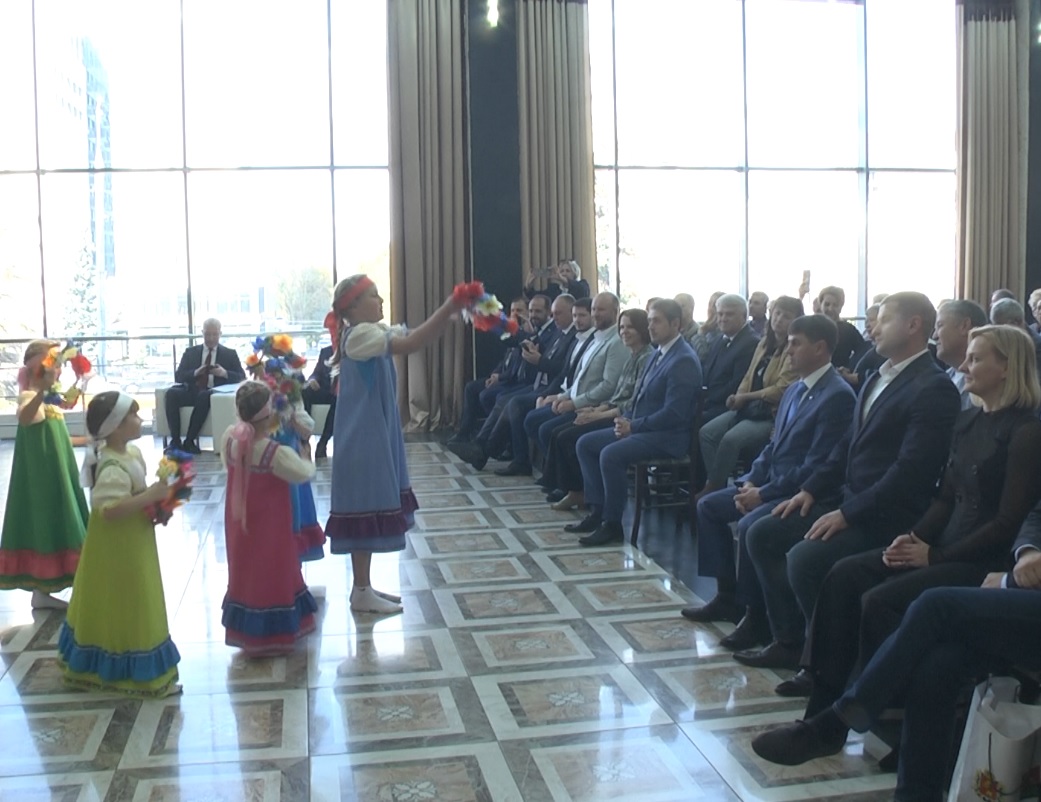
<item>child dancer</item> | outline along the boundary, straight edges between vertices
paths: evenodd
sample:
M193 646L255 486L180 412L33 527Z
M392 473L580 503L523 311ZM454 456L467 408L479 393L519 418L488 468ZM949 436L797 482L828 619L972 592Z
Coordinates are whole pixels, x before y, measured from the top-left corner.
M315 471L313 464L302 459L295 449L280 444L269 437L281 423L272 406L272 392L265 383L249 381L240 386L236 394L236 405L240 421L224 433L221 453L228 471L225 532L230 584L224 600L222 622L226 629L226 644L242 648L250 656L282 654L292 651L296 639L314 630L317 606L301 575L297 546L292 536L292 514L289 485L311 480Z
M340 374L333 436L338 446L333 455L331 512L326 528L333 553L351 553L354 580L350 601L352 611L386 614L401 612L400 597L372 590L370 576L371 553L399 551L405 548L405 532L413 526L417 504L409 482L396 393L396 373L392 356L416 352L440 336L456 308L450 296L421 326L408 333L404 326L390 327L381 323L384 304L373 281L363 274L341 280L334 292L332 317L337 327L336 348L332 360L332 372Z
M85 485L91 488L92 511L67 615L60 634L58 650L67 683L92 689L116 691L136 696L161 697L179 693L177 664L181 658L170 637L154 527L147 509L165 499L170 489L162 480L147 486L145 463L138 448L130 443L141 435L141 423L136 400L123 392L113 391L97 394L87 408L87 429L94 440L80 473Z
M292 513L292 529L301 561L312 561L322 559L324 555L325 534L317 518L317 513L310 481L306 480L298 484L289 484ZM290 405L287 413L273 437L278 442L293 449L303 456L309 452L309 441L314 429L314 421L304 408L303 401L296 401Z
M47 594L72 586L87 526L88 508L79 481L75 456L60 407L43 403L56 378L55 370L43 368L42 361L59 343L48 340L35 340L28 345L19 374L18 426L0 547L0 589L19 588L32 591L31 607L65 609L66 602Z

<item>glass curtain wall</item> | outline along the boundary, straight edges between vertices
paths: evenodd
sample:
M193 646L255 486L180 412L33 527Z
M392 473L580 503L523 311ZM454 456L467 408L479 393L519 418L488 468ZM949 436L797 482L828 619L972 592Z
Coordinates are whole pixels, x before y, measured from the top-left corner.
M3 0L0 11L0 203L0 338L117 337L90 345L108 383L144 390L172 381L172 362L187 343L133 338L200 332L205 318L220 318L225 334L321 328L335 278L365 271L387 288L390 240L385 3L369 0L67 0ZM6 363L21 362L20 348L3 348Z
M709 295L716 290L794 295L808 270L813 294L831 284L846 290L845 316L861 314L875 294L918 289L937 301L951 296L955 287L956 37L954 0L590 0L590 13L596 218L600 286L617 291L627 304L642 304L650 297L692 292L702 320Z

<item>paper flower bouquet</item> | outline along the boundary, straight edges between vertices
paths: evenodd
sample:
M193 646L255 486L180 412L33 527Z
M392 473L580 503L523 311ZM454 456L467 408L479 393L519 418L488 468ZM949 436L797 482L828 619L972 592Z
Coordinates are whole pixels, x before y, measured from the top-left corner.
M43 403L71 410L80 399L84 388L91 375L92 365L88 358L83 355L78 344L70 342L63 347L54 346L40 363L40 370L53 369L58 377L67 363L72 369L76 378L67 390L63 390L58 379L45 396Z
M166 482L168 489L167 498L146 510L154 524L165 525L169 522L175 509L188 501L192 494L192 484L195 476L192 455L181 451L171 450L166 453L160 462L156 474L158 480Z
M293 340L288 334L275 334L264 337L259 337L253 342L254 352L246 360L246 368L256 380L266 382L273 392L273 405L281 416L292 415L292 406L301 399L304 378L301 370L307 363L306 358L297 354L292 350Z
M516 334L519 328L517 321L507 315L504 311L502 303L492 294L487 293L482 282L474 281L456 285L453 290L453 299L458 306L462 307L462 313L465 319L472 323L476 330L500 334L501 339L506 339Z

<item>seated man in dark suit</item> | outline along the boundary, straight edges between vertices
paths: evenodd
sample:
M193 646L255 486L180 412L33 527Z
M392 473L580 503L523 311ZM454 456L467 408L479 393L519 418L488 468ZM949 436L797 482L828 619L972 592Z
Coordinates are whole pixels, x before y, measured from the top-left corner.
M929 337L935 328L936 312L930 301L921 293L903 292L888 296L881 307L875 333L877 351L888 359L867 381L859 394L850 432L834 447L825 470L815 472L792 498L777 505L772 514L753 523L746 533L747 550L758 576L775 640L762 650L737 652L734 659L751 666L798 669L806 630L827 571L841 558L884 546L914 525L931 502L947 456L961 402L956 388L928 351ZM804 683L810 678L800 674L799 682Z
M701 420L702 424L726 412L726 400L736 392L747 370L759 341L748 322L748 303L739 295L728 294L720 297L716 302L717 320L722 336L713 343L703 366L704 402Z
M991 674L1008 672L1012 666L1037 672L1041 667L1041 509L1035 508L1023 525L1013 550L1010 571L989 574L981 588L937 588L927 591L910 606L897 631L888 638L837 702L811 718L768 730L751 741L754 751L768 761L794 766L814 758L835 754L843 749L849 730L867 732L888 708L902 704L904 709L895 799L943 799L956 742L957 704L974 684Z
M466 441L472 438L480 418L487 416L494 407L498 395L505 390L515 388L524 363L520 356L521 349L520 342L545 324L549 316L549 303L541 295L532 300L535 309L528 324L528 302L523 298L514 299L510 307L510 317L519 323L518 335L505 342L505 351L502 358L487 378L477 378L464 384L462 411L458 427L450 442Z
M635 390L631 410L615 420L613 429L594 431L584 435L577 441L576 450L582 473L585 499L592 511L581 523L564 527L569 531L591 533L578 541L585 546L598 546L623 540L621 519L627 499L627 468L631 463L657 457L678 458L688 454L691 444L694 411L703 385L701 366L695 352L681 334L682 314L679 305L671 299L659 299L651 303L648 322L652 343L657 346Z
M221 333L221 321L211 318L203 322L203 344L192 346L184 351L175 375L176 384L167 391L165 398L165 411L172 440L169 447L199 454L198 437L210 411L210 398L213 388L228 384L236 384L245 380L245 374L236 351L219 344ZM193 410L183 444L180 437L180 409L185 406L192 406Z
M517 382L516 387L501 392L477 435L472 442L448 442L449 449L476 470L482 470L489 459L497 456L510 445L511 437L510 418L506 410L515 397L534 406L535 400L549 383L564 367L569 348L575 338L573 319L574 298L568 294L557 295L550 308L551 319L537 335L521 342L521 355L524 365L519 375L524 380ZM546 298L540 295L531 302Z
M332 357L334 348L330 345L321 349L313 371L302 391L302 399L306 413L311 414L312 407L316 404L330 406L315 452L315 458L327 458L327 444L332 435L333 431L336 403L337 398L334 392L330 368L327 363Z
M846 436L852 422L855 395L830 360L838 336L835 324L822 314L796 318L789 330L789 357L792 369L801 379L789 386L780 402L775 430L769 443L735 487L715 491L702 498L697 505L698 573L717 578L717 594L706 606L683 609L682 616L694 621L741 621L736 630L720 642L729 649L744 649L771 641L763 595L745 547L746 533L752 524L771 513L776 503L795 494L816 472L827 468L830 452ZM736 565L730 523L737 521L741 557Z

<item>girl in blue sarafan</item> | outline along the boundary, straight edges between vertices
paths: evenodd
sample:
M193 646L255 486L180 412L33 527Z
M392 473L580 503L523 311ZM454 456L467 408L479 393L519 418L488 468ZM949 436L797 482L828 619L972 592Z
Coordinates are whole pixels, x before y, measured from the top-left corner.
M249 358L247 364L255 377L265 382L272 390L280 424L271 437L280 444L290 447L305 459L310 459L309 441L315 426L314 421L304 408L300 392L304 376L298 371L306 361L292 352L289 335L279 334L264 339L258 338L254 345L259 355ZM301 561L312 561L324 558L325 533L318 521L311 482L290 485L290 498L292 509L293 534Z
M397 395L394 356L416 352L437 339L458 307L450 297L422 324L414 330L383 324L383 302L373 281L365 275L355 275L341 281L334 290L333 309L326 322L336 329L334 354L330 363L334 375L339 375L334 429L335 449L332 460L331 513L325 529L334 554L351 554L354 581L349 603L352 611L385 614L401 612L400 596L375 591L370 583L371 554L404 550L406 533L414 524L414 513L418 506L409 482Z

